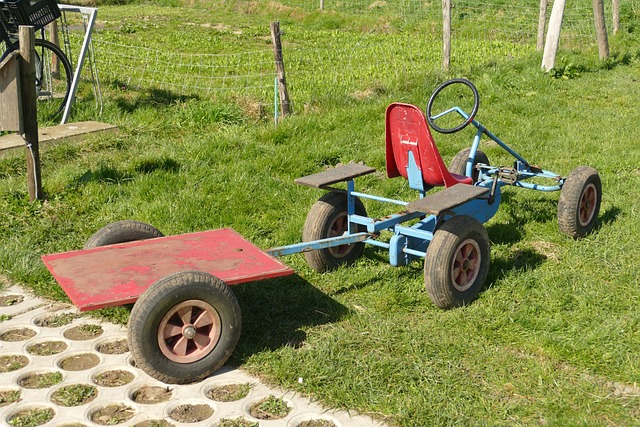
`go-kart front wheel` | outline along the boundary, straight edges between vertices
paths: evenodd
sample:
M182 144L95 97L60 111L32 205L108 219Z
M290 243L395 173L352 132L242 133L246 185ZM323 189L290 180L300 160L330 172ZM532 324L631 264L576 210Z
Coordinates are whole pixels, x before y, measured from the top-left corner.
M445 222L435 231L433 239L428 247L424 264L424 277L426 290L436 306L443 309L448 309L468 304L476 298L483 287L489 270L490 260L490 242L487 231L482 224L474 218L464 215L458 215Z
M594 168L586 166L582 166L573 170L566 179L562 187L558 205L558 221L560 230L570 237L575 238L583 237L591 232L596 224L601 203L602 193L602 184L598 173Z
M170 275L156 282L143 293L134 306L129 319L128 340L132 356L137 366L153 377L163 382L181 384L198 381L212 374L222 366L232 353L239 339L241 328L241 312L236 297L224 282L208 273L197 271L185 271Z
M340 236L348 231L348 202L346 193L333 191L325 194L313 205L307 216L304 227L302 241L305 242ZM305 253L305 258L308 264L315 270L319 272L324 272L332 270L342 265L347 265L352 263L361 256L365 244L360 242L348 245L342 245L313 251ZM355 197L355 214L362 216L367 216L366 209L359 199ZM358 226L352 232L366 231L363 226Z

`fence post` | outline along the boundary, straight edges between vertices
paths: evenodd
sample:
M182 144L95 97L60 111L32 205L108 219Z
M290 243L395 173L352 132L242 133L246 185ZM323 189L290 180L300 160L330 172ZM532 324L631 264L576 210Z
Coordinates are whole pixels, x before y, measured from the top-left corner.
M543 57L542 66L546 71L550 71L555 65L555 59L558 47L560 35L560 31L565 7L565 0L554 0L545 43Z
M442 0L443 31L443 59L442 66L445 71L449 69L450 64L451 46L451 0Z
M278 81L278 89L280 101L280 109L283 117L290 114L290 103L286 84L286 80L280 35L281 35L279 22L273 22L270 24L272 43L273 43L274 55Z
M604 8L604 0L593 0L593 6L595 26L597 38L599 54L599 58L602 60L609 58L609 49L607 33L605 21Z
M539 15L538 28L537 39L537 43L536 47L537 51L541 51L544 46L544 36L546 24L546 15L548 0L540 0Z
M31 202L38 199L42 199L41 173L39 150L36 97L36 88L34 83L36 79L35 66L35 34L33 26L19 26L19 36L20 54L22 58L20 69L20 91L22 111L23 129L23 135L26 145L26 156L28 189Z
M324 0L320 0L320 10L323 11L324 9Z
M612 3L612 26L613 34L616 35L619 29L620 19L620 9L619 0L613 0Z

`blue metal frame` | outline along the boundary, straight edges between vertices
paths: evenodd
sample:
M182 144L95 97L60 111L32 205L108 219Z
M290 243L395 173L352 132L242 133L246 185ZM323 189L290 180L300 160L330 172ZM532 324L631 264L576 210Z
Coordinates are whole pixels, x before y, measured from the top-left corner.
M475 158L483 134L487 136L515 158L514 168L498 167L487 165L475 165L479 172L478 182L474 185L490 188L490 197L473 199L460 205L448 212L439 216L424 214L420 212L410 212L406 210L378 219L357 215L355 211L355 199L359 198L406 207L409 202L363 193L355 191L355 183L353 179L346 181L347 186L348 232L342 236L284 246L270 249L265 252L275 256L281 256L362 242L389 250L389 263L394 266L406 265L417 258L424 258L430 243L439 224L455 215L469 215L483 224L495 215L499 207L501 199L501 187L508 185L540 191L556 191L561 189L565 179L552 172L531 167L528 161L487 129L475 119L470 122L476 127L477 131L473 139L465 172L466 176L472 177ZM409 152L407 174L410 188L419 191L421 199L429 189L424 184L421 173L411 152ZM436 119L452 112L460 114L466 121L470 116L457 106L434 117ZM555 185L542 185L525 181L533 178L544 178L556 181ZM379 240L381 231L387 231L392 234L388 241ZM367 232L354 232L357 224L366 227ZM510 182L503 180L503 173L516 176ZM410 221L416 221L412 226L401 225Z

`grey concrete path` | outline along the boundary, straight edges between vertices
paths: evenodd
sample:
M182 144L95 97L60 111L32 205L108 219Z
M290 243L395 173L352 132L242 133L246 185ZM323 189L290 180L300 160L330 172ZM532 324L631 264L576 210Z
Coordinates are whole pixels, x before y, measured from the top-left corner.
M325 408L293 392L269 387L239 369L224 368L213 376L196 384L184 385L163 384L136 368L126 345L126 328L81 316L73 306L48 302L30 295L20 287L12 286L0 292L0 426L19 425L20 417L37 414L44 420L42 426L65 427L120 425L143 427L161 426L219 427L223 426L246 427L379 427L384 425L365 417ZM290 409L287 415L279 419L260 419L252 415L251 406L270 396L283 400ZM227 402L223 392L242 386L249 391L246 396Z

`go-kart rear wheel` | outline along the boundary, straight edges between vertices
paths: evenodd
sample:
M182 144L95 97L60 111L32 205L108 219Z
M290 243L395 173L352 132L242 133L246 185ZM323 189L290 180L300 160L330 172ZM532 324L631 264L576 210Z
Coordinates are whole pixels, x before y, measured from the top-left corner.
M483 225L474 218L464 215L456 216L445 222L435 231L433 239L429 245L425 259L424 268L425 287L434 304L440 308L447 309L464 305L471 302L476 298L483 287L488 273L490 262L490 243L488 235Z
M108 224L92 235L87 241L84 246L85 249L93 248L108 245L148 239L152 238L163 237L163 234L156 228L149 224L140 221L132 220L123 220Z
M602 184L598 173L594 168L586 166L582 166L573 170L566 179L562 187L558 205L558 221L560 230L567 235L575 239L586 235L592 231L596 223L601 203L602 193Z
M136 364L149 375L163 382L181 384L198 381L210 375L219 369L231 355L239 339L241 328L241 312L236 297L224 282L212 275L197 270L176 273L159 280L144 292L134 306L129 320L128 339L131 352Z
M313 205L305 221L302 239L305 242L340 236L348 231L348 217L347 194L335 191L327 193ZM364 243L348 244L309 252L305 252L306 261L312 268L319 272L330 271L342 265L347 265L355 261L363 253ZM367 215L365 207L359 199L355 197L355 214L363 216ZM356 226L355 232L367 231L363 226Z
M471 149L467 148L459 151L453 158L448 169L452 173L465 176L466 174L466 169L467 161L469 157ZM472 178L474 185L478 180L480 171L475 168L477 164L483 164L490 165L490 162L486 154L482 150L477 150L475 158L472 167Z

